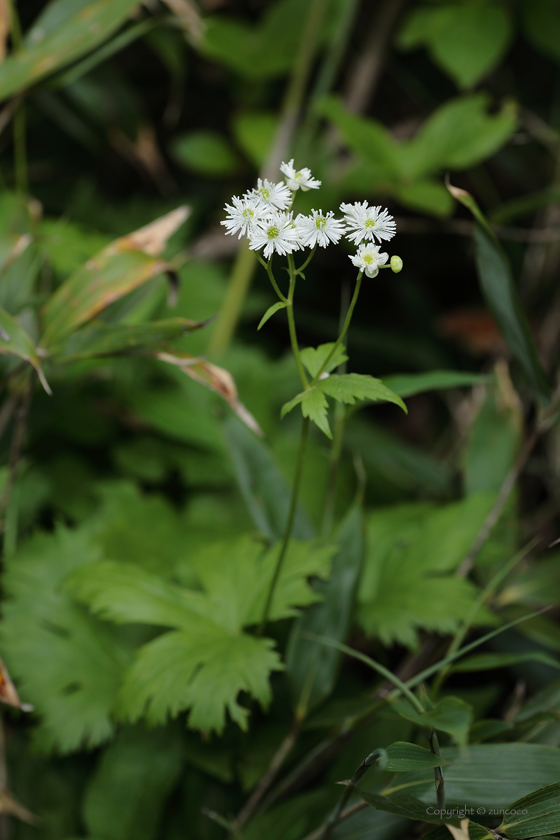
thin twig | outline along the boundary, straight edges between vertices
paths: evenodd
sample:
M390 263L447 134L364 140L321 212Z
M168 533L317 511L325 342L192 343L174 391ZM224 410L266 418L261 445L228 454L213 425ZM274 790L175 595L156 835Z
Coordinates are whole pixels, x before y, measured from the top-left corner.
M365 801L361 801L350 806L339 815L337 822L339 824L370 806ZM327 824L325 823L318 828L306 836L303 840L319 840L325 831Z
M396 21L404 5L405 0L385 0L375 18L371 33L361 54L355 64L350 76L345 97L346 108L353 113L362 113L371 101L374 95L382 73L388 48Z
M239 813L234 822L237 830L241 830L244 826L252 817L264 796L275 780L281 768L292 749L296 741L299 734L299 725L295 724L280 745L273 757L267 770L245 805Z
M477 557L498 521L502 513L506 503L529 457L541 434L541 430L538 426L526 441L514 465L509 472L503 482L495 502L476 537L468 554L457 571L457 577L466 577L472 568Z

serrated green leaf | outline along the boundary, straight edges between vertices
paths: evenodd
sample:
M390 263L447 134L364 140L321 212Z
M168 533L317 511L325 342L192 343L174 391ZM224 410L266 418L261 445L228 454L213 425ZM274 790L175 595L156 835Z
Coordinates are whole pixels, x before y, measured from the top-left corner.
M397 374L386 377L383 381L384 385L402 398L434 390L444 390L453 388L473 386L477 384L483 384L489 382L489 377L485 375L459 371L436 371L414 374Z
M278 301L278 302L269 307L261 319L257 328L259 331L269 319L278 311L284 308L288 305L282 301Z
M379 758L377 761L378 767L384 771L399 772L404 772L422 769L428 767L435 767L449 765L450 762L435 754L429 750L415 744L404 742L395 742L386 748L386 757Z
M89 533L58 528L54 534L36 534L12 559L4 579L8 599L4 604L4 615L0 630L2 650L11 673L18 678L18 687L24 701L33 703L41 719L35 740L42 749L69 752L82 746L93 748L113 735L111 711L123 672L131 657L131 646L117 630L99 621L73 602L61 585L66 575L79 567L96 561L101 553Z
M159 723L183 710L190 710L189 725L205 730L223 731L226 712L244 729L248 713L235 699L241 690L250 692L264 707L270 699L269 672L283 667L270 639L253 639L242 628L261 622L280 548L279 544L265 551L261 542L246 536L233 541L209 545L192 554L189 561L200 588L196 591L168 582L158 575L128 564L105 561L93 563L69 576L66 585L75 597L87 604L93 612L113 622L144 624L176 628L139 649L134 664L125 676L119 703L120 714L133 721L144 715L153 723ZM270 607L269 618L273 620L295 616L296 608L315 602L318 598L306 581L311 576L327 577L335 547L293 541L288 549Z
M467 742L469 730L473 720L473 707L458 697L446 696L436 704L432 709L421 714L412 707L409 701L402 699L397 702L394 707L401 717L412 722L427 728L434 728L439 731L445 732L451 735L459 745L465 745Z
M360 400L387 401L398 405L407 413L406 406L400 397L384 385L382 381L366 375L352 373L340 375L334 374L325 379L317 382L316 387L324 393L343 403L354 404L356 399Z
M243 729L247 728L248 710L240 705L236 699L240 691L247 691L265 709L271 699L269 673L282 669L280 657L273 649L272 639L258 638L244 634L232 635L220 627L208 625L194 632L170 631L144 646L138 651L135 661L126 674L119 695L117 708L125 718L134 722L144 716L151 724L162 724L169 715L174 716L185 709L189 710L188 726L205 731L224 731L227 710L234 721Z
M283 417L293 409L296 405L300 404L303 416L311 419L328 438L332 440L332 435L328 421L328 403L325 396L319 388L319 382L316 386L312 387L301 393L282 407L281 412L281 417Z
M302 362L309 373L312 379L316 377L336 344L332 342L321 345L316 348L306 348L300 352ZM348 360L344 347L341 343L330 359L325 369L326 374L330 372Z
M65 12L60 23L53 28L47 25L46 32L38 25L34 27L23 48L7 58L0 68L0 99L4 99L34 84L41 79L91 50L111 35L126 19L138 4L137 0L95 0L86 5L82 2L78 6L65 3Z
M508 813L497 830L515 840L523 840L527 838L560 831L560 781L535 791L511 804L508 809Z
M148 731L140 727L127 727L119 732L115 741L103 752L86 789L83 805L84 822L90 836L107 838L105 840L154 840L160 829L160 822L167 799L182 769L182 746L179 732L171 727Z
M494 494L479 494L461 502L439 507L424 502L387 507L372 514L369 520L366 554L363 573L358 592L358 620L367 633L377 635L386 645L395 640L410 646L415 646L418 628L423 627L439 632L453 632L461 618L466 616L476 597L476 590L471 583L452 574L467 554L494 501ZM492 622L492 617L486 612L486 619Z

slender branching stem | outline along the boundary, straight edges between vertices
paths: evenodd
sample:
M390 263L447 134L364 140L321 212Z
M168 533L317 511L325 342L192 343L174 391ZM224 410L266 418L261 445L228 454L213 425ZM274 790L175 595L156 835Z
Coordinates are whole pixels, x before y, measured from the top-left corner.
M278 581L289 544L293 528L297 507L305 458L305 454L309 425L309 418L304 417L302 422L300 443L292 491L289 511L281 546L268 593L260 625L258 631L258 636L262 636L267 624L275 589Z
M315 384L327 366L330 360L342 343L350 325L354 309L359 295L363 273L364 272L359 272L356 280L356 284L354 292L346 317L342 330L338 338L330 352L323 363L320 369L312 381L311 385Z
M298 344L295 323L293 308L293 301L297 274L294 267L293 258L290 254L288 257L290 272L290 283L286 308L288 320L291 345L299 375L304 389L308 389L308 382L302 362Z
M266 263L259 255L259 261L263 264L267 271L268 276L273 287L278 296L283 302L287 302L288 299L281 291L274 276L272 269L272 256Z
M309 255L302 265L299 268L295 269L296 274L301 274L305 269L308 265L312 259L316 251L317 246L315 246L311 251Z

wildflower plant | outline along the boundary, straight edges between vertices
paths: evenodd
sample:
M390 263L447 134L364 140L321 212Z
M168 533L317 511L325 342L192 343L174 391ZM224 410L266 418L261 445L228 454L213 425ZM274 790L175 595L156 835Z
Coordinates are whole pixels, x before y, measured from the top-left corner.
M380 251L379 243L392 239L396 231L395 221L388 211L378 206L370 207L367 202L339 205L344 217L336 218L334 212L312 209L309 215L294 215L292 207L297 190L318 190L321 184L307 167L296 171L293 159L279 167L287 183L276 183L259 179L257 187L244 194L242 198L234 196L231 204L226 204L227 218L221 222L229 234L248 237L249 245L265 269L278 299L263 315L258 328L262 328L269 318L280 310L286 309L291 346L303 390L281 408L282 417L299 405L303 416L300 447L288 519L281 549L269 591L260 629L261 634L267 622L275 588L289 543L296 510L310 420L329 438L333 437L328 419L329 397L341 404L354 404L358 400L382 401L395 403L407 411L401 398L373 376L335 371L347 362L344 343L358 298L364 273L368 278L375 278L381 269L388 268L397 273L402 270L402 258ZM299 349L294 312L294 298L298 278L303 276L317 249L337 245L344 236L359 248L349 259L358 269L353 295L340 332L335 341L313 348ZM273 258L275 254L286 259L289 279L287 293L282 290L273 270ZM333 441L333 450L340 450L340 441ZM300 264L295 264L300 252L304 252Z

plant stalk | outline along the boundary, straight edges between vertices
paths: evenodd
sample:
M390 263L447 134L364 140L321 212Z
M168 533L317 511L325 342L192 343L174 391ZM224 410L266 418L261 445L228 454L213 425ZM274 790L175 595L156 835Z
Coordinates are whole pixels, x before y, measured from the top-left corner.
M278 581L289 544L294 523L302 477L305 458L305 454L309 425L309 418L304 417L302 422L300 444L291 497L290 506L283 539L280 551L268 593L261 621L257 635L262 636L267 624L275 589Z
M347 332L350 325L354 309L357 302L362 282L363 272L359 272L356 280L356 284L354 292L346 317L341 333L317 374L312 380L311 385L312 386L318 381L321 375L326 368L330 360L341 344Z

